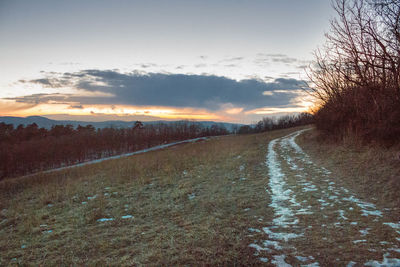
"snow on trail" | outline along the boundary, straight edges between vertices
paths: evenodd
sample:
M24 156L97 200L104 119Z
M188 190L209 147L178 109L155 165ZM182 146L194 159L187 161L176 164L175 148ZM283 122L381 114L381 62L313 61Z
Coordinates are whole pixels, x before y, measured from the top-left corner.
M295 143L295 138L306 130L301 130L284 137L275 139L269 143L266 161L269 171L269 179L267 192L271 198L270 206L274 212L274 219L262 228L266 239L258 241L256 240L249 246L255 248L255 254L263 262L267 262L280 266L292 266L287 262L295 262L295 265L308 266L319 266L319 263L314 259L321 255L318 248L325 249L335 244L336 254L329 258L330 264L337 262L345 262L350 265L385 266L400 266L400 222L392 222L387 219L384 212L380 210L372 203L359 199L350 190L338 185L333 180L332 173L324 167L316 165L306 153ZM249 228L250 232L259 232L259 229ZM305 252L312 255L301 255Z

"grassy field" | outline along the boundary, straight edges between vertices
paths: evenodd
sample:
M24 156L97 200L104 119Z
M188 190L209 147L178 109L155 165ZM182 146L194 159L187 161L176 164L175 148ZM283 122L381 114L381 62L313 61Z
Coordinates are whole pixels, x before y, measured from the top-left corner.
M313 161L331 170L342 182L345 187L351 189L359 195L373 202L382 208L389 208L394 211L393 216L393 220L399 220L400 214L400 145L388 148L384 148L380 146L364 146L355 140L346 140L342 143L332 142L323 138L316 130L305 132L297 141L302 148L312 157Z
M265 164L269 140L283 136L302 128L294 128L262 134L218 137L204 141L176 146L167 149L44 174L0 181L0 265L184 265L260 265L260 257L271 257L267 251L259 251L259 255L248 245L267 239L265 233L252 231L270 225L276 215L271 207L268 169ZM390 149L357 146L352 142L340 145L321 141L315 130L300 135L297 141L314 162L331 170L337 186L343 186L354 192L364 200L375 203L379 209L391 208L392 221L400 219L400 199L398 146ZM294 254L284 248L281 253L286 253L288 263L298 265L294 255L314 255L322 265L335 262L340 253L344 264L355 258L351 248L359 253L359 248L350 241L359 235L358 226L352 228L353 232L342 231L339 236L335 225L337 212L332 206L332 214L325 218L321 212L312 216L300 215L299 229L307 229L305 237L293 243L298 251ZM297 171L292 169L282 158L282 171L287 174L286 182L296 192L298 202L311 202L314 209L320 205L314 199L303 199L308 193L302 193L303 187L296 178ZM386 230L378 227L376 232L370 242L382 237L390 241L394 236L385 236ZM328 230L320 228L325 224L333 231L330 240L324 241ZM374 253L366 251L359 255L360 261ZM319 188L324 183L318 184L318 176L311 177ZM349 211L346 216L355 220L361 219L354 218ZM297 157L289 153L280 156ZM310 195L316 197L317 191ZM311 169L304 172L311 174Z
M46 265L68 265L72 264L109 265L251 265L260 263L253 255L254 249L247 247L253 240L248 228L262 226L262 222L270 220L274 213L268 206L270 200L265 190L268 180L265 158L268 143L271 139L288 134L296 129L290 129L263 134L220 137L134 156L46 174L40 174L30 177L0 181L0 265L17 264ZM106 222L100 219L113 219Z

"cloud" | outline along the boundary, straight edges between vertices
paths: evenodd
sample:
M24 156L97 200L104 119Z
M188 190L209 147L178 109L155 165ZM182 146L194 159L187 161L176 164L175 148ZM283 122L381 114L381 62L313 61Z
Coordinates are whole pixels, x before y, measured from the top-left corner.
M14 100L18 103L23 103L36 105L46 103L55 102L59 103L64 102L73 102L73 97L75 97L71 94L65 94L56 93L52 94L35 94L17 97L9 98L5 98L3 99L10 100Z
M139 65L141 68L147 68L159 66L157 64L153 63L143 63Z
M307 64L304 64L296 66L297 68L303 70L308 68L310 63L309 61Z
M277 63L292 64L297 62L298 60L295 58L290 57L284 54L272 54L262 53L258 53L254 62L258 65L261 66L269 65L271 63Z
M255 58L254 63L259 66L267 66L271 64L272 63L279 63L287 65L291 65L297 68L302 69L303 69L309 65L311 61L298 59L284 54L276 54L262 53L258 53Z
M83 108L81 103L93 104L97 104L101 98L107 99L113 96L110 94L98 92L89 92L85 95L69 94L56 93L46 94L45 93L28 95L16 97L7 98L3 98L3 100L13 100L18 103L22 103L29 104L33 106L41 104L66 104L70 105L70 108Z
M45 87L70 87L78 90L80 94L36 94L11 98L7 98L22 103L38 104L43 103L72 103L71 106L89 105L93 104L151 106L160 106L202 108L210 110L219 110L223 105L230 104L236 107L248 110L264 107L276 107L288 104L297 96L300 87L304 86L304 82L296 79L281 78L268 82L255 78L238 81L224 77L209 75L202 75L159 73L149 73L145 74L137 72L124 73L114 70L102 70L93 69L70 73L51 74L49 77L20 82L41 84ZM293 93L283 93L282 91Z
M83 109L85 108L81 105L70 105L70 107L68 108L75 109Z
M0 113L2 116L13 115L14 113L18 113L36 106L36 104L28 103L17 103L14 101L7 100L5 99L0 99Z
M230 58L226 58L219 61L221 63L231 62L235 62L240 61L244 59L244 57L228 57Z
M207 66L207 64L201 63L197 64L196 63L195 68L203 68Z
M295 58L289 57L285 55L270 55L271 60L274 62L279 62L287 64L289 64L297 62L297 59Z
M97 122L117 120L118 121L134 121L138 120L143 121L166 120L164 119L156 116L136 115L126 114L122 115L108 114L103 114L95 113L97 114L83 115L60 114L42 114L41 116L51 119L56 120L64 120L87 121L97 121Z

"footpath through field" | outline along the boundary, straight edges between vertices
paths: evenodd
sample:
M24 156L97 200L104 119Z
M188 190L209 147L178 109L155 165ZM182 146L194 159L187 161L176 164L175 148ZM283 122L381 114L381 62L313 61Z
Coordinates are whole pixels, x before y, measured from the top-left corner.
M250 232L263 233L264 240L256 240L248 246L256 249L255 254L261 262L278 266L300 265L305 266L400 266L400 221L390 221L390 209L379 209L372 203L358 198L354 193L340 185L340 181L336 180L330 171L313 163L311 159L295 142L295 138L305 130L301 130L286 136L272 140L269 144L266 162L269 172L269 180L266 190L271 197L270 207L274 210L274 219L261 229L248 228Z
M217 136L208 136L206 137L201 137L192 139L188 139L180 141L173 142L155 146L145 149L139 150L132 152L111 156L93 160L90 160L83 162L62 167L45 170L40 172L41 173L49 173L62 170L78 167L94 164L99 163L104 161L118 159L131 156L145 153L153 151L160 150L174 146L188 143L192 143L205 140L216 137ZM37 174L38 172L36 172L23 176L24 177L29 177Z

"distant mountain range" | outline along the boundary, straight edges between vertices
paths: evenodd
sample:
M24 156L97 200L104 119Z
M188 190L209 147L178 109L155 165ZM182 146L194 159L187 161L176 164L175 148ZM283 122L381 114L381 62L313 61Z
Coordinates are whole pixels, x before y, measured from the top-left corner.
M92 125L96 128L104 128L108 127L121 128L126 128L134 126L135 121L114 121L92 122L83 121L63 120L54 120L39 116L19 117L14 117L7 116L3 117L0 117L0 122L3 122L7 124L12 124L16 127L21 124L26 126L30 124L35 123L40 127L44 128L49 129L54 125L71 125L75 128L79 125L84 126L88 125ZM243 125L243 124L228 123L224 122L204 121L190 121L189 122L201 125L205 127L208 127L212 125L224 126L227 130L231 131L235 126L239 127ZM186 122L184 120L176 121L164 121L147 121L141 122L145 125L162 123L169 124L182 122Z

